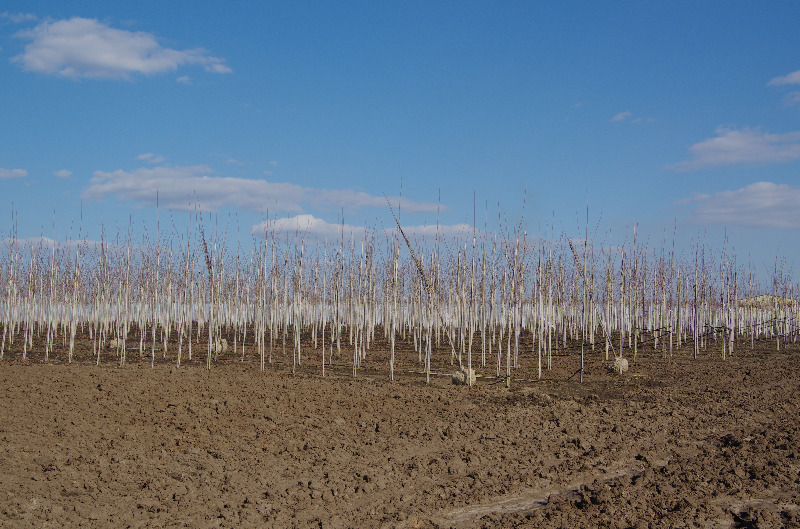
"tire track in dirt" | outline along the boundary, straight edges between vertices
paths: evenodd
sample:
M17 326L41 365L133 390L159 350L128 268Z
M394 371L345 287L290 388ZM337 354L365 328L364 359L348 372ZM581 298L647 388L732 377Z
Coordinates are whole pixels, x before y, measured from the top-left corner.
M529 488L517 493L500 496L490 501L454 509L432 519L437 524L448 527L460 527L489 514L505 514L526 511L542 507L548 504L553 496L563 496L567 497L577 492L580 488L593 482L598 479L605 482L624 477L632 478L643 473L647 468L660 469L668 464L669 460L661 460L650 463L633 458L628 460L619 461L615 464L602 469L603 474L599 477L597 472L584 473L566 485L556 486L549 484L539 487Z

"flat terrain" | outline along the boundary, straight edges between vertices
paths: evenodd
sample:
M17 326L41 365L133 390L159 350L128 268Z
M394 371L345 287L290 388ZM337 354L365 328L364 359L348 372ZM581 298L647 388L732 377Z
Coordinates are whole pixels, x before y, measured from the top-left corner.
M434 366L439 372L427 386L413 350L401 351L395 382L389 381L383 345L378 344L354 379L346 350L321 377L319 352L306 347L301 367L291 375L291 357L279 353L263 374L250 347L243 362L233 353L220 357L209 372L199 357L176 368L172 356L157 351L155 366L135 352L121 368L110 349L96 367L86 340L70 366L62 349L45 364L37 347L24 361L17 343L0 363L0 526L7 527L644 527L800 527L800 345L791 344L777 352L774 341L738 345L732 357L722 360L721 349L713 344L695 360L687 348L675 352L670 363L652 344L642 347L629 372L619 377L607 373L604 351L587 354L585 383L578 382L579 355L572 351L553 357L553 368L536 381L536 356L522 355L510 391L496 375L496 357L491 355L474 388L450 385L449 352L439 352Z

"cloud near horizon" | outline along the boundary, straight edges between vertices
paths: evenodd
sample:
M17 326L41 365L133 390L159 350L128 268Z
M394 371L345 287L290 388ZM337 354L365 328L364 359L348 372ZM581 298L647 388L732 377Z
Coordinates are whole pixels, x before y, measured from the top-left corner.
M132 202L135 207L155 206L158 192L158 205L167 209L184 210L215 211L222 207L236 207L264 213L305 213L306 206L340 209L351 211L364 207L383 208L387 207L386 198L348 189L329 189L309 188L289 183L279 183L245 178L210 176L214 171L206 165L191 166L163 166L151 168L144 167L133 171L118 170L110 172L96 171L82 197L91 200L101 200L108 197L114 197L121 201ZM437 211L438 204L395 197L388 197L394 207L400 204L405 213L431 213Z
M206 71L214 73L232 73L231 69L224 63L224 59L211 56L203 49L178 50L162 47L154 35L144 32L133 32L113 28L95 19L75 17L69 19L45 21L32 29L18 32L15 37L30 40L23 52L10 60L19 64L25 70L71 78L116 79L129 79L132 74L152 75L176 70L180 66L193 64L202 66Z
M361 239L370 231L365 227L356 226L343 223L339 224L332 224L308 214L302 214L297 216L264 221L251 227L251 235L262 237L268 237L273 232L280 234L288 233L292 234L297 233L302 236L307 235L320 239L337 240L342 237L348 240L352 238Z
M364 226L359 226L343 223L334 224L307 214L303 214L290 217L266 220L250 228L251 235L262 237L269 237L272 232L306 235L319 239L337 240L343 237L346 241L352 239L358 240L363 239L366 234L377 234L374 230ZM403 231L412 243L421 243L425 244L433 242L438 235L439 239L462 239L473 236L473 227L466 224L456 225L431 225L403 226ZM380 234L391 237L397 236L401 237L396 227L381 229ZM479 237L483 236L485 231L476 229L475 234Z
M480 229L473 229L473 227L467 224L458 224L456 225L429 225L403 226L403 231L410 240L419 240L432 241L437 238L448 238L459 239L474 236L481 237L486 233ZM394 234L397 231L397 227L384 229L384 233Z
M800 229L800 187L761 181L751 184L739 189L722 191L712 194L698 195L681 203L696 203L693 221L703 224L725 224L749 227L791 229Z
M720 166L743 164L756 165L763 165L785 163L800 159L800 132L792 132L780 134L772 134L764 132L759 129L745 128L740 129L721 127L716 130L717 136L694 144L690 148L691 158L667 167L677 171L687 171Z
M53 251L51 250L73 252L78 249L84 252L100 250L102 245L107 250L117 247L113 243L90 240L80 240L70 239L62 241L57 241L47 237L39 236L40 237L19 238L8 237L0 240L0 251L10 251L12 248L18 251L43 250Z

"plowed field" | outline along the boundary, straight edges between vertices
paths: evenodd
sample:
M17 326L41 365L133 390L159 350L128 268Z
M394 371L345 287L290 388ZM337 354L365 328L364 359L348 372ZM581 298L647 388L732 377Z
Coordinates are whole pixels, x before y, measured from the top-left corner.
M291 374L291 359L276 350L274 363L261 372L253 351L225 354L207 371L204 356L174 367L174 351L139 358L138 350L119 368L112 350L105 350L98 367L85 339L72 364L57 350L45 364L36 348L24 361L16 343L0 363L0 526L7 527L708 527L800 527L800 346L792 344L776 352L775 342L740 343L727 360L714 345L693 360L690 348L675 351L670 362L660 349L642 347L628 372L618 377L607 372L604 352L587 353L584 382L578 382L579 355L575 350L553 357L553 368L536 380L537 357L522 353L509 390L497 376L497 356L490 356L474 388L450 385L450 352L440 351L434 365L438 372L427 386L414 351L400 351L396 379L390 382L384 353L372 353L354 378L345 350L321 376L319 351L306 346L299 368Z

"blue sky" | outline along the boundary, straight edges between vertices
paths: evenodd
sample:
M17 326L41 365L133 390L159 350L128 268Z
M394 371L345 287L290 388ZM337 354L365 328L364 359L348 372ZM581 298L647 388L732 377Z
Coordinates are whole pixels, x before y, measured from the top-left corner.
M401 222L408 227L440 223L446 231L476 223L493 231L524 218L529 234L583 236L587 202L591 225L601 243L630 241L635 223L639 239L658 249L676 230L678 249L687 253L698 237L721 249L725 232L740 261L772 266L777 255L797 264L800 229L800 5L796 2L461 2L206 2L189 10L180 2L5 2L0 17L0 227L7 238L14 218L17 238L51 237L61 241L100 236L152 227L158 190L160 219L182 233L190 223L188 211L202 210L248 239L267 222L292 230L298 225L325 236L339 223L378 230L394 226L384 195L396 202L402 192Z

